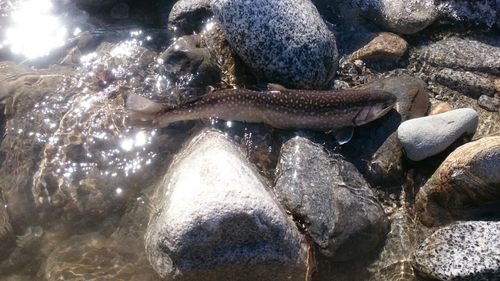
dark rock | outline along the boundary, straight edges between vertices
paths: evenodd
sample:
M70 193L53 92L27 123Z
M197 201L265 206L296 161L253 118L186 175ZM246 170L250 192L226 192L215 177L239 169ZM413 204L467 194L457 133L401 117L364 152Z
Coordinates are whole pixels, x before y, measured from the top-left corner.
M150 263L162 277L171 280L303 280L306 273L306 259L305 245L299 243L301 236L294 223L275 200L270 190L240 151L219 131L204 131L193 139L169 169L163 180L159 184L154 200L155 205L145 238L146 250Z
M481 95L478 100L478 105L482 108L487 110L491 112L498 112L500 107L500 100L499 100L496 98L485 95Z
M441 0L436 2L440 20L451 20L453 24L462 23L467 26L474 25L484 28L500 27L500 4L498 0L483 0L479 1L465 0Z
M426 239L415 251L415 267L422 275L442 280L485 281L500 280L500 222L478 221L470 221L466 222L458 222L439 229Z
M296 0L273 0L244 2L232 0L211 0L211 6L216 18L219 22L228 41L234 50L253 71L257 76L265 82L274 82L289 88L321 88L328 84L335 74L338 64L338 55L334 35L330 32L320 16L317 10L310 1Z
M346 261L363 255L374 249L388 231L387 219L380 205L366 182L354 166L338 155L330 155L320 146L315 144L304 138L296 137L289 140L283 145L277 169L276 192L281 202L292 214L296 218L304 223L310 235L318 245L321 253L337 261Z
M182 0L176 2L172 8L168 17L168 22L169 28L173 29L177 35L190 35L194 32L199 32L201 28L201 24L203 24L203 20L208 18L213 15L210 6L209 0Z
M456 71L451 69L446 68L439 71L434 74L435 81L450 88L459 92L477 99L482 95L493 96L495 89L493 82L486 78L476 74L469 72L460 71Z
M110 11L110 15L112 18L121 19L125 19L129 17L129 7L126 3L120 2L113 6Z
M486 137L479 140L463 145L450 154L418 193L415 200L415 205L422 223L427 226L442 225L457 220L469 219L486 215L493 215L498 216L498 210L496 205L500 200L500 173L498 173L498 165L500 161L500 137Z

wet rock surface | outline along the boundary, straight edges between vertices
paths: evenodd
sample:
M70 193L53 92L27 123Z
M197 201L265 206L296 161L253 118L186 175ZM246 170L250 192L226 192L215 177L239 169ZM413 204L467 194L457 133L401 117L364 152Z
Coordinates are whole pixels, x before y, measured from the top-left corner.
M494 216L499 214L496 210L500 201L500 196L498 167L500 159L500 137L486 137L464 145L458 148L446 158L416 196L415 202L419 217L423 224L429 226L445 224L455 220L462 220L475 218L483 216Z
M278 280L283 279L302 280L306 273L305 254L305 245L299 243L301 237L292 220L287 216L273 197L267 186L233 143L220 132L208 131L196 136L182 152L159 185L153 214L145 237L146 251L151 264L162 277L171 280L218 280L226 278L232 280Z
M172 8L168 17L168 24L170 28L174 29L175 33L181 35L189 35L194 31L200 31L202 24L203 20L208 18L213 15L210 6L209 0L182 0L176 2Z
M437 11L433 0L414 0L405 2L389 0L356 0L357 3L365 17L375 22L385 29L395 32L405 34L413 34L429 26L437 17Z
M470 72L454 71L454 70L445 68L445 69L438 71L435 75L435 80L439 83L459 92L477 99L482 95L493 96L495 91L494 85L492 81L479 75Z
M440 280L500 280L500 248L498 244L500 236L500 222L478 221L471 221L467 222L458 222L439 229L426 239L415 251L415 267L422 274Z
M381 61L386 62L395 60L401 57L406 51L407 47L407 43L405 40L393 33L386 32L382 32L375 35L373 39L360 49L356 51L352 54L352 59L359 59L365 61Z
M477 112L468 108L463 109L458 109L431 116L414 119L404 122L398 127L398 137L400 141L405 149L406 154L411 160L418 161L437 154L443 151L459 138L464 136L470 138L475 133L479 122Z
M236 52L263 82L271 82L280 84L290 88L321 88L330 82L337 68L338 53L334 36L328 29L313 4L309 1L288 0L284 1L261 1L245 2L229 0L214 0L210 2L213 11L228 41Z
M367 254L379 243L388 231L386 218L382 208L377 201L371 189L353 165L346 161L339 155L330 155L319 146L304 138L296 137L283 144L277 170L277 176L275 189L278 197L284 206L298 219L305 225L309 234L318 246L322 254L336 261L345 261Z

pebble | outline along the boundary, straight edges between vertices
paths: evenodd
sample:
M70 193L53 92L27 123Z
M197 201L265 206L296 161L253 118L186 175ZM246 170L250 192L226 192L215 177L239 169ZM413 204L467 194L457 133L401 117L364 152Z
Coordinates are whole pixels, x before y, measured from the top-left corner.
M407 157L414 161L419 161L439 153L443 151L464 134L473 135L477 129L478 123L478 115L475 110L468 108L454 110L436 115L418 118L406 121L401 124L398 129L398 137L405 150Z
M478 105L482 108L488 111L493 112L498 112L500 107L500 100L499 100L496 98L486 95L481 95L478 100Z
M320 146L302 137L294 137L283 144L277 168L277 176L275 190L282 204L291 212L293 216L303 221L310 235L317 244L321 253L334 261L345 261L362 256L374 249L388 232L388 221L382 208L369 186L355 167L338 155L330 155Z
M288 88L322 88L331 81L338 66L338 53L335 38L323 21L316 8L310 1L294 0L261 0L251 1L229 0L211 0L210 3L216 19L218 20L227 39L233 49L263 82L271 82L280 84Z
M448 103L444 102L440 102L433 106L429 113L429 116L435 115L453 110L453 107Z
M433 0L413 0L409 1L387 0L354 0L359 6L364 16L368 19L373 21L385 29L396 33L407 34L412 34L422 30L434 22L437 17L437 10Z
M372 40L351 55L353 59L358 59L369 62L379 61L382 62L393 61L401 57L406 51L408 45L406 41L402 38L394 33L386 32L380 32L382 33L375 34Z
M420 221L427 226L442 225L456 220L480 217L485 214L496 215L494 203L500 201L500 172L500 137L485 137L479 140L465 144L453 151L438 168L417 194L415 201L415 207L419 215Z
M495 87L492 81L487 78L481 76L467 71L458 71L446 68L435 73L434 77L435 81L461 93L477 99L482 95L493 96L495 91Z
M496 221L464 221L455 223L439 229L426 239L422 244L418 246L415 252L415 267L422 275L440 280L486 281L500 280L500 222Z
M264 181L238 148L221 131L207 130L194 137L179 154L158 186L155 198L155 208L145 236L146 253L151 264L163 279L172 280L303 280L306 273L306 245L299 243L301 235L291 218L287 216Z

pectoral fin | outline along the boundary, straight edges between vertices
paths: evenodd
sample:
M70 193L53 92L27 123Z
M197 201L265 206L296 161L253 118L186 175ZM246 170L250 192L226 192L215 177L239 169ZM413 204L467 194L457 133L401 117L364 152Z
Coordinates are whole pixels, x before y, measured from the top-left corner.
M347 127L335 132L335 137L340 146L346 143L351 140L352 137L354 132L354 127L350 126L352 127Z
M164 111L166 108L165 106L159 103L157 103L148 99L132 93L130 93L127 98L125 105L126 109L131 110L129 111L134 111L143 115L155 115L160 112Z

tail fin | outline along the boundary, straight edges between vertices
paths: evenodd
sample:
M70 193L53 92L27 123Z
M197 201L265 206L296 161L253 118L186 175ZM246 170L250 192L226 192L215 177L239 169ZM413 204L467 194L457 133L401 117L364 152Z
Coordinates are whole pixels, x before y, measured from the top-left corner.
M125 103L125 107L128 111L127 125L152 126L158 114L166 110L166 106L135 94L130 93L127 98Z

